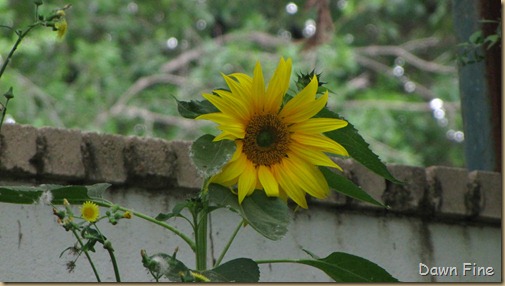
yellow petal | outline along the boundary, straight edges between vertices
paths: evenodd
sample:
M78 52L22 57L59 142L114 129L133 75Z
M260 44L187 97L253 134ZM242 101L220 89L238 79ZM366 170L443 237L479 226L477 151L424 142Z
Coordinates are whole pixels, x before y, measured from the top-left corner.
M256 185L257 178L257 174L256 170L254 166L250 161L246 161L245 168L238 180L238 194L239 204L242 202L246 195L250 194L253 192Z
M231 161L223 167L221 172L214 176L214 181L217 183L224 183L228 182L233 181L239 177L245 171L246 167L246 162L247 158L244 156L240 156L235 160Z
M209 120L214 122L218 124L218 128L226 133L220 137L224 136L233 135L235 138L226 138L229 139L244 138L245 134L245 125L241 122L236 120L231 116L227 114L218 112L216 113L210 113L201 115L195 118L199 120ZM217 137L214 141L218 141Z
M311 195L311 196L322 199L322 198L326 198L329 192L329 188L325 179L321 172L314 166L300 159L296 156L291 155L290 157L282 161L285 165L285 170L287 170L289 176L293 182L300 186L303 190Z
M305 192L300 188L300 186L295 184L291 177L290 173L284 168L284 164L279 164L272 167L273 171L277 178L282 189L282 193L284 193L296 203L303 208L308 208L305 196Z
M340 144L325 136L321 134L313 134L309 135L301 133L291 133L291 139L303 145L310 146L315 148L320 151L332 153L338 155L349 156L347 150Z
M247 90L251 90L253 80L249 75L242 73L233 73L228 76L236 79L243 88Z
M278 184L275 178L269 168L269 167L262 165L260 165L258 169L258 178L267 196L272 197L277 197L279 194Z
M240 88L236 81L228 77L223 75L227 84L236 85L232 91L232 92L225 90L214 90L213 92L217 94L221 98L229 104L240 116L235 117L246 121L249 116L249 104L246 98L250 96L243 94L244 90ZM227 112L221 111L225 113Z
M254 110L259 110L259 102L264 102L266 101L265 94L265 86L264 79L260 63L258 62L257 61L253 74L252 84L252 88L253 106Z
M282 103L283 98L287 91L289 87L289 83L291 72L291 58L285 61L282 57L279 62L278 66L268 85L265 98L265 101L259 104L263 104L264 111L268 113L277 113Z
M233 140L237 139L237 136L233 134L229 133L225 131L223 131L223 132L216 136L213 140L215 142L223 140Z
M307 120L315 115L326 105L328 98L328 92L325 92L322 96L313 101L309 102L304 102L298 105L292 105L288 106L291 100L288 102L279 115L284 118L285 122L294 123L301 122Z
M236 120L241 120L239 121L245 122L244 114L240 112L239 108L237 106L233 101L227 100L217 95L211 94L205 94L205 93L201 95L210 102L223 113L227 114Z
M309 118L311 119L294 124L289 127L289 132L315 133L322 133L335 130L347 126L348 122L344 120L331 118Z
M318 86L317 76L314 76L307 86L290 100L286 104L280 114L281 117L290 115L297 112L301 106L305 106L313 102L315 98Z
M239 140L235 140L236 145L236 149L235 152L230 160L231 161L233 161L237 159L244 154L242 154L243 146L243 141Z
M292 153L296 154L303 159L311 164L319 166L325 166L329 167L336 168L341 171L343 169L334 162L326 155L321 151L300 144L296 142L292 142L290 145L290 151L287 156L291 156Z

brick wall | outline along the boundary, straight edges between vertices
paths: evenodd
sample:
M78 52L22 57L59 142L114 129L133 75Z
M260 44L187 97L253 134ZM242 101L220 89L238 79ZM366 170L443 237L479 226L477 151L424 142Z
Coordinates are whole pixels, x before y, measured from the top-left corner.
M198 189L203 179L199 177L188 156L189 141L167 141L159 139L94 133L75 130L52 128L35 128L27 125L4 125L0 137L0 179L19 183L36 184L47 183L90 184L100 182L108 182L115 185L140 187L148 189L186 188ZM436 166L426 168L400 165L388 165L390 172L406 184L400 185L390 183L352 160L340 160L340 164L345 171L345 175L377 199L381 200L391 207L389 211L399 213L437 219L497 222L501 219L501 174L492 172L480 171L469 172L465 169ZM313 203L334 204L349 208L384 210L334 194L326 201Z

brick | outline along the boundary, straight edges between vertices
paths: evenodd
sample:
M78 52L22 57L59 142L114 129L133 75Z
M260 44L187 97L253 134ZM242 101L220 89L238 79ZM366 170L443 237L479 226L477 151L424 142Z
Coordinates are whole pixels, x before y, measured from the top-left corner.
M387 166L388 169L394 177L403 182L403 184L398 184L387 182L387 188L382 197L384 203L390 207L394 211L423 212L422 207L422 202L427 186L426 175L425 168L420 167L392 164Z
M468 193L466 197L466 205L468 212L474 215L479 215L482 217L501 219L502 211L502 177L500 173L481 171L473 171L469 173Z
M169 142L159 139L147 138L143 138L131 136L126 138L125 147L123 154L123 158L127 175L127 183L130 184L147 188L159 188L174 187L176 179L176 157Z
M428 181L430 196L434 201L435 209L438 215L469 215L465 206L465 196L467 192L468 172L466 169L454 168L442 166L433 166L426 168L426 172Z
M87 133L83 133L81 149L85 170L87 180L94 182L106 182L114 184L125 184L127 177L123 155L125 147L125 137L107 134Z
M199 174L190 157L189 154L191 142L187 141L172 141L171 144L177 158L177 167L176 174L177 186L185 188L192 188L201 189L203 182L203 177Z
M36 155L37 149L37 129L28 125L8 124L4 124L2 127L0 137L0 176L22 175L27 176L34 176L37 171L36 167L29 160Z
M385 180L380 176L371 171L353 159L336 159L337 164L342 167L343 171L343 175L360 187L371 196L378 201L381 202L381 198L386 186ZM369 203L356 200L346 196L344 196L347 204L354 205L358 205L368 207L377 207Z
M45 176L49 178L54 178L66 180L82 180L86 177L81 155L81 143L82 135L79 130L75 130L43 127L39 129L37 141L37 154L32 158L32 162L37 166L39 175Z

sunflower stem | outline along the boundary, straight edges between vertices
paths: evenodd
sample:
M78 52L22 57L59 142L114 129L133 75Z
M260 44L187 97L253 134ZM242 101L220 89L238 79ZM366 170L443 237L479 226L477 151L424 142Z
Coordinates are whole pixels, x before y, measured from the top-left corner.
M229 240L225 246L221 254L216 261L214 265L214 268L220 265L220 264L228 250L235 238L242 226L244 222L244 220L241 220L239 224L237 226Z
M200 197L201 205L194 210L193 214L196 249L195 253L196 257L196 269L201 271L206 270L207 266L207 246L208 224L208 208L209 204L208 197L208 191L209 179L206 179L203 185L202 189L200 193Z

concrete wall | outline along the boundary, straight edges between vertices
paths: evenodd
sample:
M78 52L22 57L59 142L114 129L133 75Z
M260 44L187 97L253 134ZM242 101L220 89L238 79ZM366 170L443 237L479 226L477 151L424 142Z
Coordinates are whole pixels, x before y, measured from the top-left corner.
M247 227L241 231L224 260L240 257L259 259L306 258L303 248L323 257L338 250L364 257L379 264L401 281L418 282L497 282L502 280L501 249L501 174L436 166L425 168L396 165L388 166L393 174L407 184L394 186L350 160L340 161L348 177L359 184L373 196L389 204L393 208L387 211L334 194L326 201L310 200L309 209L295 212L286 237L279 241L269 241ZM36 128L19 125L4 125L0 137L0 185L36 185L46 183L71 184L89 184L108 181L114 185L105 196L115 203L152 215L168 211L179 201L194 195L200 186L201 179L190 163L187 142L108 135L53 128ZM65 265L73 257L65 253L60 259L60 252L75 243L73 236L57 224L49 206L0 204L0 281L8 282L63 281L94 282L95 278L84 256L78 259L75 271L68 274ZM178 257L190 267L194 267L194 259L191 252L182 241L167 231L134 217L132 220L123 220L116 226L100 222L101 231L113 242L123 280L131 282L152 281L141 264L140 249L145 249L151 254L158 252L172 253L179 246ZM307 266L291 264L272 264L260 266L262 282L285 281L332 281L323 273ZM210 223L211 234L209 259L216 258L239 220L238 215L219 209L212 215ZM104 281L115 281L108 256L98 247L93 257ZM458 275L449 276L419 275L419 263L432 267L456 267ZM494 276L473 276L471 271L463 272L463 263L475 263L479 267L494 267ZM191 229L182 219L176 219L172 224L189 234Z

